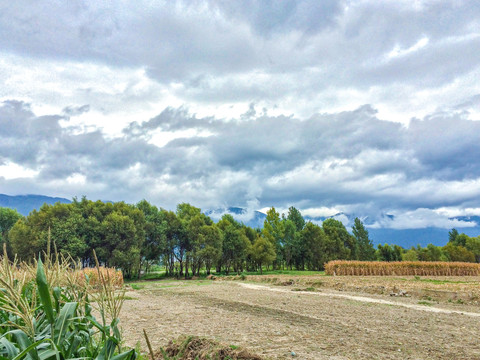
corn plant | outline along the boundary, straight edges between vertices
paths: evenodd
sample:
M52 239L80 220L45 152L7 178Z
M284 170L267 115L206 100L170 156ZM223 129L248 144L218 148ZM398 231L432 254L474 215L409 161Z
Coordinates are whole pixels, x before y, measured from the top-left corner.
M121 338L118 326L118 316L123 300L122 292L117 296L106 278L101 290L89 288L88 280L82 284L76 280L75 268L56 258L53 262L46 255L45 266L41 259L37 260L34 278L32 274L32 267L27 264L19 264L16 260L10 261L4 256L0 264L0 360L56 360L79 359L112 360L135 360L137 355L134 349L121 352ZM98 301L99 310L102 316L102 321L98 322L92 312L91 297ZM101 300L114 298L114 308L109 307L112 300Z
M368 275L385 276L397 275L430 276L480 276L480 264L476 263L452 262L432 262L412 261L392 262L370 261L357 261L335 260L325 264L325 271L327 275L357 275L364 276Z

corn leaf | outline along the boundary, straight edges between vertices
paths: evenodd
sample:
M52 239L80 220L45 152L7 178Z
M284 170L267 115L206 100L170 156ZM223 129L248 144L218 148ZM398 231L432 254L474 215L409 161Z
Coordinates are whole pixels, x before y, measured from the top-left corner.
M77 335L74 335L70 345L67 351L63 353L63 354L66 359L70 359L74 351L78 351L80 347L79 345L82 343L82 337Z
M105 342L104 346L95 360L110 360L111 358L114 353L115 349L118 344L118 342L115 338L111 337L109 337Z
M46 360L57 356L58 352L56 349L49 349L41 352L39 352L39 356L40 360Z
M54 333L54 340L57 345L60 345L66 334L68 330L69 323L75 314L78 305L79 304L75 302L71 302L65 304L62 308L55 322Z
M6 352L7 357L11 359L17 355L19 351L15 346L15 345L6 339L7 338L2 337L1 339L0 337L0 345L4 347Z
M136 358L136 353L134 349L133 349L117 355L111 358L110 360L132 360Z
M60 307L61 289L58 287L54 287L53 290L53 295L55 302L55 309L57 313L60 311Z
M43 264L40 258L39 259L37 267L37 271L36 280L38 288L38 294L39 292L41 303L42 301L44 311L50 324L53 325L55 321L54 316L52 303Z
M20 348L21 352L16 355L14 359L19 359L28 353L33 360L40 360L38 356L37 350L34 348L39 344L33 343L36 345L32 347L32 343L30 339L26 334L26 333L21 330L13 330L7 333L12 334L15 338L16 342ZM42 340L37 343L41 343L45 340Z
M51 339L45 339L32 343L27 347L20 353L15 357L14 356L13 360L19 360L23 358L27 353L35 360L40 360L40 358L37 351L37 347L42 344L46 342L47 342L51 343ZM60 360L60 357L58 351L54 351L56 356L56 360ZM52 346L54 347L55 346L52 342Z

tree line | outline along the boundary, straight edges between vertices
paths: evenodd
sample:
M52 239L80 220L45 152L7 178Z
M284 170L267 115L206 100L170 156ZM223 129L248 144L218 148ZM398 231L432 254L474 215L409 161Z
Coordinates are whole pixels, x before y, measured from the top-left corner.
M69 204L44 205L24 218L13 209L0 208L0 242L5 243L10 256L14 255L23 260L31 259L46 249L49 237L60 254L68 255L82 262L84 266L92 265L92 249L95 249L99 260L107 266L121 268L125 277L133 277L159 263L165 266L167 275L187 277L199 275L201 270L209 274L213 270L224 273L250 271L262 272L263 268L309 270L321 271L327 261L338 259L396 261L406 260L445 261L480 261L480 237L471 238L452 229L449 243L442 248L429 244L426 248L417 247L407 250L395 245L380 245L375 249L361 220L356 218L350 233L340 221L331 218L324 221L321 226L305 220L298 209L290 207L287 214L280 214L272 207L268 212L262 229L255 229L237 221L229 214L224 214L219 221L215 222L198 208L186 203L179 204L174 212L159 208L144 200L134 205L121 202L113 203L98 201L94 202L84 197Z

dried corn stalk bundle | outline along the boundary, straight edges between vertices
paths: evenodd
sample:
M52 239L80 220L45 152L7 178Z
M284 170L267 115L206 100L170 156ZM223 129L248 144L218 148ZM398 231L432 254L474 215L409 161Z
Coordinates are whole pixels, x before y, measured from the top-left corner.
M410 275L415 276L480 276L480 264L476 263L452 262L424 262L418 261L412 262L408 261L396 262L355 261L336 260L325 263L325 271L327 275L380 276Z

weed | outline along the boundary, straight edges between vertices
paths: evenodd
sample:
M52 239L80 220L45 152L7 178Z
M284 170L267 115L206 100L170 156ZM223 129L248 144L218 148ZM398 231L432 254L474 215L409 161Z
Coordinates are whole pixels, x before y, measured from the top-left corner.
M130 287L135 290L140 290L146 287L144 286L146 285L141 285L132 283L131 285L130 283Z
M426 301L422 300L417 303L421 305L431 306L434 304L428 301Z
M231 360L235 359L240 360L263 360L260 356L251 353L234 345L225 346L212 340L198 337L188 336L187 337L183 336L176 341L171 341L164 350L162 347L155 355L154 359L173 360L185 360L200 359Z

